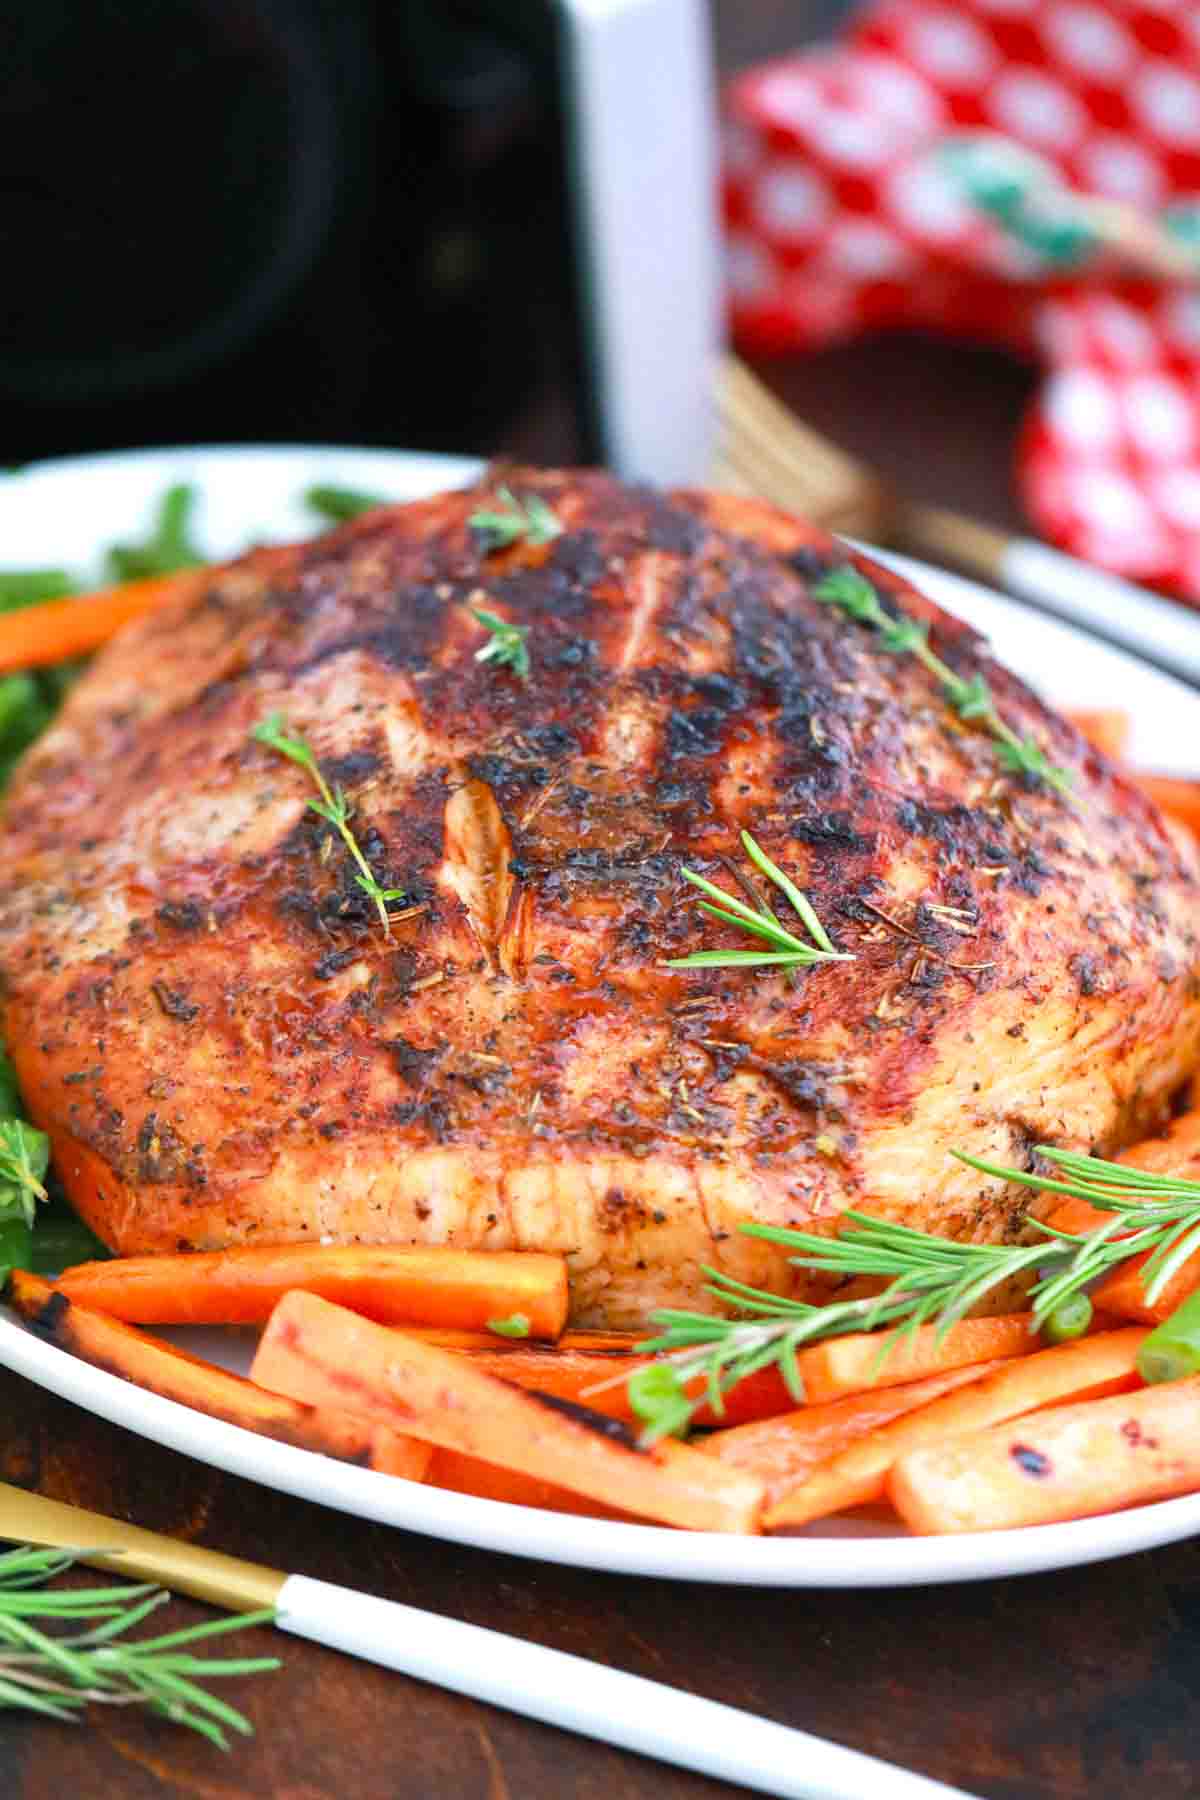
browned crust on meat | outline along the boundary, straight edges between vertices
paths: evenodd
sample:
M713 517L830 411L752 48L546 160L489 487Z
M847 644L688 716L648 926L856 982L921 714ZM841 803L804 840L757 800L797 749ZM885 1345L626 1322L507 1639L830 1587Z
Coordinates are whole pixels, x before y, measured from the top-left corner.
M989 737L955 717L926 671L812 599L814 581L847 551L773 509L723 497L631 490L600 474L514 472L509 481L545 497L566 528L552 544L488 555L469 525L478 490L381 511L293 553L218 570L202 598L130 629L102 656L10 791L0 917L6 1032L36 1117L53 1132L64 1179L94 1230L123 1252L321 1238L559 1249L570 1254L579 1319L629 1324L652 1303L698 1301L703 1261L782 1286L793 1278L778 1253L737 1234L740 1221L829 1222L849 1203L971 1236L1006 1233L1020 1196L953 1163L951 1145L1023 1164L1036 1140L1111 1149L1161 1120L1200 1040L1196 861L1130 783L1005 670L969 630L877 568L860 565L930 625L937 651L965 674L984 669L1006 719L1076 773L1076 805L1004 775ZM697 913L679 871L686 863L729 887L743 826L793 872L852 961L801 975L665 969L667 958L738 939ZM354 801L354 828L381 880L403 888L415 909L387 941L345 855L310 809L304 773L250 740L253 725L279 707ZM475 660L484 638L470 605L484 604L529 629L530 681Z

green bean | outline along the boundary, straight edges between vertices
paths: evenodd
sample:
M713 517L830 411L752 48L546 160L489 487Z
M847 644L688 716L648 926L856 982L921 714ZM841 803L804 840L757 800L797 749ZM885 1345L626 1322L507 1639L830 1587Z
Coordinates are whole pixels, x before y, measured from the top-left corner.
M0 570L0 611L7 612L48 600L63 598L75 592L75 584L69 574L59 567L21 570Z
M51 715L34 677L26 672L0 677L0 745L7 749L22 749L32 742L48 722Z
M21 1110L20 1092L15 1067L6 1051L0 1045L0 1117L17 1116Z
M72 1213L65 1203L52 1202L50 1207L39 1215L36 1231L33 1235L31 1261L18 1266L29 1267L39 1274L52 1275L82 1262L109 1258L110 1252L79 1218Z
M205 561L189 537L190 517L195 498L195 488L189 484L175 484L168 489L161 500L156 523L149 537L141 543L114 546L108 551L107 561L110 572L117 580L126 581L170 573L183 568L199 566Z
M1136 1358L1138 1371L1145 1383L1154 1383L1174 1380L1200 1373L1200 1288L1192 1293L1161 1323L1143 1340Z
M33 1235L30 1227L25 1218L14 1218L0 1220L0 1288L4 1285L14 1268L27 1269L31 1268Z
M1087 1295L1080 1292L1069 1296L1049 1314L1042 1326L1042 1336L1051 1344L1064 1343L1082 1336L1091 1324L1093 1313L1093 1307Z
M320 514L333 523L342 523L350 521L365 512L388 503L383 497L338 486L320 484L308 488L304 494L304 502L312 510Z

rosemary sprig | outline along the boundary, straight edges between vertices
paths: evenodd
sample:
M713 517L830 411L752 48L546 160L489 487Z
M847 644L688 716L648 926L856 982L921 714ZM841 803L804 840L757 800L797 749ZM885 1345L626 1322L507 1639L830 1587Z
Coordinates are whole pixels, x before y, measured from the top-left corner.
M725 950L699 951L688 956L669 960L666 967L690 968L779 966L797 968L823 962L854 960L853 954L837 951L806 896L766 854L748 832L743 830L740 839L750 860L784 894L803 923L813 942L807 942L784 927L768 906L754 907L726 892L696 872L684 867L681 872L686 880L716 903L698 902L700 910L726 924L732 925L761 939L772 947L768 950Z
M479 606L471 605L468 609L474 619L490 633L487 643L475 653L475 660L510 666L521 681L528 680L531 665L526 641L529 628L516 625Z
M0 1708L28 1710L65 1722L76 1722L88 1704L141 1705L202 1735L222 1750L230 1748L225 1728L249 1736L254 1730L242 1714L198 1685L198 1681L270 1671L281 1666L276 1658L208 1659L190 1654L196 1642L274 1619L272 1609L222 1619L147 1639L127 1641L126 1634L170 1597L151 1583L46 1592L41 1585L73 1566L79 1553L26 1547L0 1555ZM31 1622L35 1619L94 1622L83 1632L49 1635Z
M274 712L252 729L252 738L303 767L318 788L319 798L308 800L309 807L336 829L357 867L356 882L375 904L385 933L390 939L391 931L388 903L404 899L404 889L383 887L374 874L349 825L353 809L341 787L330 788L310 747L301 739L289 736L285 720L280 712Z
M912 654L936 679L946 699L964 722L976 722L997 741L999 762L1006 771L1048 785L1064 796L1070 795L1071 772L1051 764L1033 737L1020 738L998 713L988 682L977 672L968 679L959 675L928 646L928 626L898 611L894 615L885 610L873 585L850 564L836 567L816 583L811 593L818 602L836 607L852 620L875 630L883 650L897 654Z
M0 1122L0 1220L17 1214L31 1227L34 1222L36 1201L47 1201L47 1192L43 1182L49 1163L49 1141L46 1135L23 1120L5 1117Z
M523 539L532 546L545 545L563 532L562 524L547 503L534 493L519 499L508 486L500 486L497 491L503 510L478 509L469 516L468 525L485 539L485 554L495 549L506 548Z
M1038 1331L1112 1266L1149 1252L1142 1278L1151 1305L1188 1258L1200 1248L1200 1183L1039 1145L1036 1153L1057 1172L1051 1175L1014 1170L955 1151L956 1158L981 1172L1027 1188L1083 1199L1112 1216L1089 1233L1064 1233L1031 1218L1025 1221L1041 1235L1032 1243L996 1245L959 1242L852 1211L842 1214L837 1237L750 1223L740 1231L800 1253L788 1258L796 1267L845 1278L872 1277L888 1283L877 1296L816 1306L758 1290L705 1266L706 1291L739 1315L730 1319L683 1311L658 1311L649 1316L661 1334L638 1346L663 1358L629 1378L629 1401L646 1426L645 1441L683 1430L700 1407L708 1403L719 1414L728 1390L763 1367L777 1366L798 1402L803 1396L795 1353L807 1343L852 1332L894 1327L880 1342L880 1358L924 1324L946 1329L998 1287L1029 1271L1037 1271L1030 1293L1030 1331Z

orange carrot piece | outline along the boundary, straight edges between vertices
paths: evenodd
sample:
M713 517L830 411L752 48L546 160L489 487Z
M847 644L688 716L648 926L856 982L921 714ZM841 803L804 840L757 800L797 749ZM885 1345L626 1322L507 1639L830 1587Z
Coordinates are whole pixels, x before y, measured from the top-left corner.
M594 1501L685 1528L749 1533L757 1531L764 1491L761 1483L671 1439L640 1450L625 1425L561 1401L538 1396L473 1367L468 1359L374 1323L312 1294L296 1291L284 1297L273 1312L253 1363L252 1378L260 1385L306 1403L336 1405L426 1441L572 1491Z
M904 1386L874 1390L822 1405L816 1405L713 1433L702 1445L704 1452L755 1475L766 1483L768 1504L773 1504L819 1467L868 1434L918 1408L1005 1365L999 1360L947 1372Z
M917 1533L939 1533L996 1530L1079 1518L1200 1490L1200 1377L1191 1377L1115 1398L1050 1409L1027 1420L961 1436L941 1444L913 1450L897 1460L888 1477L888 1494L901 1517Z
M895 1461L911 1449L978 1430L1067 1399L1094 1397L1137 1385L1136 1352L1148 1332L1132 1327L1077 1340L1006 1364L981 1379L892 1421L833 1458L767 1510L763 1522L766 1530L787 1530L883 1497L887 1473Z
M150 577L81 596L45 602L0 615L0 673L49 665L96 650L110 640L127 623L178 599L197 593L211 577L210 570L193 568L162 576Z
M635 1515L602 1504L550 1483L445 1448L432 1448L430 1464L425 1478L427 1485L490 1500L576 1515L638 1522Z
M1146 773L1138 771L1131 774L1130 778L1159 808L1163 813L1187 826L1193 833L1200 834L1200 781Z
M568 1331L553 1345L507 1340L492 1333L450 1332L427 1328L411 1332L423 1341L467 1355L474 1366L519 1385L583 1404L609 1417L632 1421L634 1417L627 1392L627 1378L655 1358L637 1354L638 1334ZM777 1368L764 1368L740 1382L725 1398L724 1411L718 1416L706 1405L695 1416L694 1423L704 1426L739 1426L792 1410L796 1403ZM704 1394L703 1377L688 1388L694 1398Z
M943 1333L937 1325L924 1326L886 1349L889 1332L858 1333L832 1339L800 1351L797 1360L807 1404L826 1402L871 1388L895 1386L969 1364L1029 1353L1037 1348L1038 1339L1030 1330L1030 1314L1024 1313L1004 1316L966 1319L953 1324Z
M60 1275L57 1286L74 1301L135 1324L235 1324L264 1322L281 1296L294 1288L314 1292L378 1321L482 1329L493 1318L523 1317L531 1337L555 1338L565 1325L568 1303L566 1267L562 1257L535 1252L461 1251L446 1247L296 1245L243 1248L169 1256L143 1256L77 1265Z
M334 1408L314 1408L268 1392L237 1375L188 1354L131 1326L68 1301L51 1283L26 1271L14 1270L8 1291L14 1308L40 1337L103 1369L148 1390L267 1437L418 1481L423 1479L432 1455L427 1444Z
M1054 1205L1047 1215L1047 1221L1055 1230L1076 1235L1088 1233L1109 1222L1112 1216L1110 1212L1096 1208L1087 1201L1074 1197L1069 1197Z
M1100 752L1115 761L1119 761L1127 748L1132 728L1130 713L1120 709L1083 709L1067 711L1066 716L1079 732Z
M1142 1274L1149 1259L1148 1252L1118 1266L1093 1289L1091 1296L1093 1307L1116 1319L1140 1321L1153 1324L1165 1320L1200 1283L1200 1251L1187 1259L1152 1303L1148 1302Z

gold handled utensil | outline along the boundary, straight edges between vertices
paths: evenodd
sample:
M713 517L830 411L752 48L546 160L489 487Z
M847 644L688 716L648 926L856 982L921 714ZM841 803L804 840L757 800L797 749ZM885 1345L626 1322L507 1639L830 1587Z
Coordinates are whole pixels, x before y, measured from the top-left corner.
M766 499L838 534L859 536L956 567L1094 635L1118 644L1200 686L1200 613L1075 559L1032 538L1013 536L948 509L917 504L891 488L879 474L803 423L735 356L725 357L718 378L718 447L712 470L713 485L730 492Z
M835 1744L677 1689L513 1637L346 1588L263 1567L0 1483L0 1536L17 1542L74 1550L81 1561L139 1578L241 1612L273 1607L278 1628L532 1718L788 1800L874 1800L885 1791L892 1800L972 1800L958 1791Z

